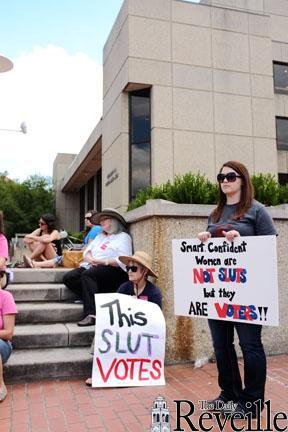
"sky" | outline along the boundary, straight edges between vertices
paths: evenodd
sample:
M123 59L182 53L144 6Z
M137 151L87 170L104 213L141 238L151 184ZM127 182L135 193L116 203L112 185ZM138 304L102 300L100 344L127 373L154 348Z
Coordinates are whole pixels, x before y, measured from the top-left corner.
M78 153L102 115L102 54L104 45L122 4L122 0L51 0L47 1L31 0L0 0L0 54L10 59L14 65L13 69L0 75L0 172L7 171L10 178L22 181L34 174L52 176L53 162L57 153ZM20 124L24 121L27 125L27 134L11 131L5 131L1 129L11 129L20 130Z
M0 174L7 171L10 178L22 181L31 175L38 174L52 177L53 163L57 153L70 153L77 154L85 143L102 115L102 55L104 45L122 4L123 0L10 0L0 0L0 55L7 57L13 62L13 70L0 74ZM18 131L23 121L27 126L27 135ZM11 129L16 131L6 131L1 129Z

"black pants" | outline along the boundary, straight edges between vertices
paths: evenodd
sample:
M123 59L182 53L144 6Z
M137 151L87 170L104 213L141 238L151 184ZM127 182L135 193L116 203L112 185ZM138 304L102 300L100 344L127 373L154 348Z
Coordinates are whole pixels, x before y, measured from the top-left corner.
M261 340L261 331L262 327L260 325L216 320L208 320L209 325L212 336L218 371L218 382L221 389L221 395L230 400L239 401L245 408L247 402L252 403L251 411L255 411L256 407L253 403L260 399L262 407L264 403L264 393L266 377L266 358L263 346ZM241 349L243 354L244 366L244 389L242 386L242 382L239 370L237 358L234 345L234 328L238 335Z
M90 314L95 315L95 307L94 294L99 293L105 293L116 292L120 285L128 280L127 273L118 267L98 265L87 270L81 267L68 272L63 279L64 284L83 300L84 306L84 317Z

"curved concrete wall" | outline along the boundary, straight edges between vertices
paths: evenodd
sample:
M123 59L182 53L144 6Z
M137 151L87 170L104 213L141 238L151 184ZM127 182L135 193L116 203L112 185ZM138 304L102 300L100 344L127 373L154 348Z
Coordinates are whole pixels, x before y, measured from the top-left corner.
M149 200L144 206L129 212L125 216L130 225L130 231L133 237L134 250L145 250L153 257L154 267L159 274L158 285L162 290L164 302L163 310L166 320L167 330L166 353L166 363L172 363L182 361L201 361L213 357L213 350L207 321L203 319L180 317L174 315L174 300L172 266L172 248L171 243L173 238L193 238L206 227L207 218L214 206L177 204L159 200ZM288 276L287 272L288 264L288 204L271 208L269 210L275 222L279 234L278 239L278 263L279 297L280 327L263 327L263 340L265 348L267 354L277 354L288 353L288 316L287 312L288 306Z

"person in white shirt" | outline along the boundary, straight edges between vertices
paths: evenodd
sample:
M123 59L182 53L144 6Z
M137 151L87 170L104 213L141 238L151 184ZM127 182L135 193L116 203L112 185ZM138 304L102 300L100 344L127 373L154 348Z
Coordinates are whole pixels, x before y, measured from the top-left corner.
M101 225L102 231L88 246L83 254L84 262L80 267L69 272L64 276L63 281L65 285L79 296L83 301L83 319L78 322L78 326L89 326L95 324L95 307L94 294L99 293L116 292L117 288L123 283L127 281L127 275L125 265L117 258L122 255L130 255L132 252L132 240L130 236L126 231L126 222L120 213L113 209L107 208L93 216L90 221L94 224Z

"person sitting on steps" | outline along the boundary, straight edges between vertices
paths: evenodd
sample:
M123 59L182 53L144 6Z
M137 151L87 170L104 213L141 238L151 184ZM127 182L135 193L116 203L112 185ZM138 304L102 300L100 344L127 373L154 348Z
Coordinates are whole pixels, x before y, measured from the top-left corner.
M31 233L26 235L24 238L24 242L26 246L30 250L31 254L30 258L31 260L42 261L53 259L57 256L61 256L62 252L61 247L60 234L56 227L56 220L53 214L42 214L39 220L39 227ZM23 258L25 262L26 255L24 255Z
M122 215L113 209L108 208L91 217L92 224L100 224L102 228L102 232L88 245L83 254L84 264L66 274L63 279L63 283L76 294L83 302L83 319L78 322L78 326L90 326L95 324L95 307L94 294L98 293L115 292L121 283L128 280L124 265L117 259L121 255L130 255L132 252L132 240L130 236L126 231L126 222Z

